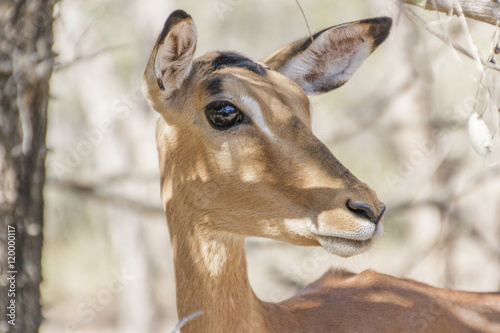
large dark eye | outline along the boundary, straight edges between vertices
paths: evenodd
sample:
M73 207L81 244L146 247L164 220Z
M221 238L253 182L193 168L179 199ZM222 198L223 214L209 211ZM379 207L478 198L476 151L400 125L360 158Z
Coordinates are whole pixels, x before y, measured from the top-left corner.
M243 114L240 110L230 103L225 101L216 101L208 104L205 108L205 113L210 125L216 129L221 130L225 130L230 128L239 123L243 120Z

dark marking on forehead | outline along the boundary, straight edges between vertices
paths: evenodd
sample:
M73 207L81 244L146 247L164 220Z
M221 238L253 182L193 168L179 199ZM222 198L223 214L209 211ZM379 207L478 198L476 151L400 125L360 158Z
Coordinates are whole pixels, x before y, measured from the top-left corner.
M231 52L221 52L218 57L215 58L212 63L213 69L214 71L225 67L237 67L246 69L252 71L252 72L261 76L266 76L266 69L262 66L243 56L237 53Z
M208 81L207 88L206 88L208 93L211 95L215 95L221 93L223 90L223 80L221 76L217 76Z

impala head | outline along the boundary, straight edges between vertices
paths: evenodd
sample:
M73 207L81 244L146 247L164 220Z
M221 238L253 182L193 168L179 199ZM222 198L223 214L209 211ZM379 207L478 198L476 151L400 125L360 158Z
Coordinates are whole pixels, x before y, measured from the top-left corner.
M223 235L259 236L277 239L301 245L320 245L331 252L345 257L365 251L375 237L382 232L382 215L385 208L372 189L352 175L312 133L309 94L323 93L343 85L361 64L388 35L391 24L390 18L376 18L335 26L303 39L279 49L261 62L255 62L239 54L231 52L212 52L195 59L196 30L192 17L179 9L170 15L157 41L144 73L144 92L151 106L161 115L157 127L157 136L162 182L162 199L166 208L171 238L198 228ZM181 221L174 217L190 215Z

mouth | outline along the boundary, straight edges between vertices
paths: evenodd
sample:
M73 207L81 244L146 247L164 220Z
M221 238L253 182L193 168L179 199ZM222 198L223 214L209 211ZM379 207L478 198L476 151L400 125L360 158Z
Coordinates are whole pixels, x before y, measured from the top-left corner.
M318 236L318 240L320 244L324 249L333 254L343 257L348 257L362 253L368 250L372 246L373 242L373 238L361 240L350 239L332 236Z
M368 250L372 246L375 239L383 233L383 226L380 222L375 225L371 224L365 224L370 227L363 228L360 232L350 233L330 233L320 232L322 233L314 232L317 240L323 248L329 252L342 257L348 257L362 253Z

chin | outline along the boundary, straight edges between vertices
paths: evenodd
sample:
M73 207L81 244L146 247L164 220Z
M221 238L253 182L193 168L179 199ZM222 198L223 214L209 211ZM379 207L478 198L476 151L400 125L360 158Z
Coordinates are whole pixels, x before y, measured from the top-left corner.
M357 240L347 239L336 237L320 237L319 240L320 245L327 251L333 254L343 257L350 257L365 252L370 249L373 243L373 239L361 240Z

